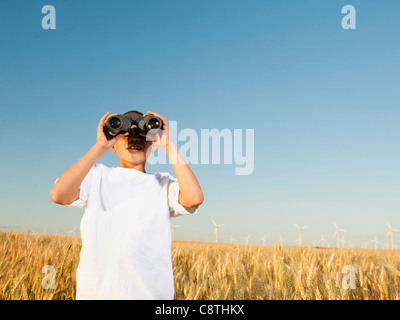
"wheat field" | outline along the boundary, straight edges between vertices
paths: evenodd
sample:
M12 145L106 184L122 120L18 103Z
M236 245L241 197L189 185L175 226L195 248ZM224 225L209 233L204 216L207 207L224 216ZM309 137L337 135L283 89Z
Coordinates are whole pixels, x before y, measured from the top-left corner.
M219 244L173 241L171 253L174 271L175 287L175 300L212 300L216 299L229 300L242 300L247 299L266 300L394 300L400 298L400 259L398 250L344 249L303 247L299 248L281 247L278 243L271 247L262 246ZM63 300L75 298L76 286L75 274L79 259L81 241L79 237L8 232L0 232L0 300L37 300L48 299ZM55 287L51 288L47 270L43 270L43 266L54 266Z

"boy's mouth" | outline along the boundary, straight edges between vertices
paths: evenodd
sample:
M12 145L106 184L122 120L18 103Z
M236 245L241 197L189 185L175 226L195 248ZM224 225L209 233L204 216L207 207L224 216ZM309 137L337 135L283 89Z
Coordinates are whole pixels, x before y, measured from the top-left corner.
M127 146L129 147L127 148L129 152L138 152L143 150L144 149L142 145L138 144L132 144Z

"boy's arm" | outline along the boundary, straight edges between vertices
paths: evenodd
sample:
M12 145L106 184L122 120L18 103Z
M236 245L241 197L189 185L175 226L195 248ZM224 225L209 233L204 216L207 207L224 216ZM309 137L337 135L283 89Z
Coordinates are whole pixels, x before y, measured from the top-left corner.
M169 158L178 181L179 189L179 203L183 206L189 208L200 205L204 200L204 196L198 181L196 177L179 152L177 148L170 138L168 123L165 118L156 113L148 112L147 114L155 116L161 119L163 124L163 133L161 137L155 136L155 143L165 151Z
M80 186L83 180L89 171L100 157L117 142L121 136L128 134L129 133L123 133L113 137L106 133L104 129L107 119L110 115L108 111L100 120L97 130L97 140L95 145L81 158L64 172L59 178L53 186L49 194L51 201L61 205L66 205L73 202L79 198Z
M170 159L179 185L179 196L178 200L181 205L188 208L194 207L200 205L204 200L204 196L198 181L196 177L192 171L187 163L186 163L174 144L170 142L166 152Z

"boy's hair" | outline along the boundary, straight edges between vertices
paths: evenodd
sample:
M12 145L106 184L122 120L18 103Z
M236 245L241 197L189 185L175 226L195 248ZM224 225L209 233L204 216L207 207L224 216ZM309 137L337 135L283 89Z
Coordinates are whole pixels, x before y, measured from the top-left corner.
M132 114L135 113L142 116L144 114L138 111L132 110L133 111L129 111L123 114L123 116L127 116Z

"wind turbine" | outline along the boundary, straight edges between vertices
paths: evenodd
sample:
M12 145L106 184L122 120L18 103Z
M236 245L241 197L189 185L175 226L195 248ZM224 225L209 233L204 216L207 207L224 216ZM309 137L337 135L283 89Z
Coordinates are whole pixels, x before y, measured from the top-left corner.
M341 240L340 239L340 232L345 232L345 230L343 229L339 229L336 224L335 222L334 225L336 230L333 236L334 238L336 234L337 238L337 248L340 248L340 244Z
M374 240L370 241L375 244L374 245L375 251L377 248L377 246L379 242L377 239L377 237L375 234Z
M328 242L326 240L323 235L322 233L321 238L321 239L317 241L322 243L322 247L326 247L323 245Z
M230 243L231 244L232 244L234 240L232 236L232 234L228 240Z
M265 246L266 239L266 235L265 235L261 238L260 238L262 241L262 245Z
M248 245L250 236L245 236L244 238L246 242L246 245Z
M299 231L299 239L295 240L299 242L299 247L303 246L302 245L302 230L308 228L308 226L299 227L298 225L295 225L296 227Z
M218 240L218 228L222 227L223 226L225 225L221 224L216 224L214 220L212 220L213 223L215 227L214 233L216 234L216 239L215 241L217 244Z
M389 230L387 234L388 237L390 234L391 240L391 248L393 251L394 247L394 241L393 232L400 232L400 230L396 229L393 229L387 221L387 225L389 229Z
M342 245L342 248L345 248L346 240L345 242L344 235L342 235L342 239L340 241Z
M172 240L174 240L174 230L179 227L181 226L179 225L174 225L171 221L171 232Z
M279 242L281 246L282 244L285 240L282 238L282 235L280 235Z

